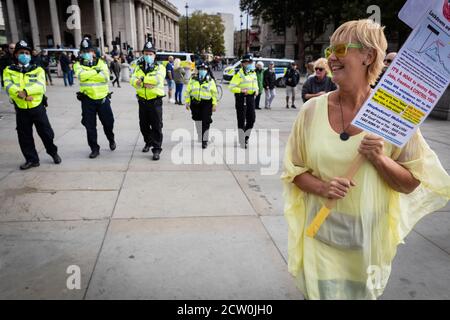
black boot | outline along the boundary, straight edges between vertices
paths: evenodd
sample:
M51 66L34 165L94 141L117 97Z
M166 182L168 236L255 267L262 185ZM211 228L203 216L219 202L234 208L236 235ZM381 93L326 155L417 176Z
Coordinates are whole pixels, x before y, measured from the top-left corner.
M53 155L50 156L52 157L55 164L60 164L62 160L58 154L56 153Z
M112 140L109 142L110 150L114 151L116 148L116 144L114 140Z
M202 144L202 149L206 149L208 145L208 142L207 141L203 141Z
M154 152L153 150L153 155L152 159L155 161L158 161L160 158L160 152L159 150L155 150Z
M29 169L33 167L39 167L40 165L40 163L38 162L34 162L26 161L26 163L22 164L20 167L21 170L25 170Z
M150 144L147 144L147 142L142 150L142 152L146 153L149 152L150 148Z
M98 150L94 150L90 153L89 158L93 159L97 157L100 154Z

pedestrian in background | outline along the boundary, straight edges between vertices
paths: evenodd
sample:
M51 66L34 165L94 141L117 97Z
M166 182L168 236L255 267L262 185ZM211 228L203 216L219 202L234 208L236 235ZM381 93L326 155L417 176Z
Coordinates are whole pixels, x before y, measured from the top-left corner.
M331 74L328 64L327 59L321 58L314 62L315 75L308 78L302 88L302 98L304 102L305 102L314 97L317 97L326 93L337 89L336 85L335 85L329 76L330 72Z
M175 89L174 74L174 60L173 56L169 56L168 58L168 62L166 66L166 79L168 87L168 98L170 103L175 103L175 99L172 99L173 91Z
M260 101L262 94L263 90L264 92L264 87L263 83L264 79L263 80L264 74L264 64L262 61L258 61L256 64L256 70L255 70L257 78L258 86L258 94L255 99L255 109L260 110L261 110L260 105Z
M113 59L110 64L110 71L113 75L114 73L114 78L112 82L113 88L115 83L117 83L118 88L120 88L120 80L121 64L119 60L119 56L117 55L113 57Z
M300 73L298 69L297 68L297 63L293 62L292 61L291 67L286 73L284 77L285 82L286 86L286 108L289 108L289 100L291 96L291 108L296 108L295 104L296 88L300 80Z
M375 84L373 84L372 88L376 88L375 87L383 76L386 71L394 59L397 54L396 52L389 52L385 57L383 62L384 64L384 66Z
M48 84L53 85L52 80L50 69L49 67L50 63L50 58L47 51L46 50L42 50L41 55L41 60L42 68L44 69L46 78L46 82L47 86Z
M183 105L182 98L183 87L184 85L185 79L185 75L186 73L184 69L181 65L181 60L177 57L174 61L174 72L173 70L175 84L176 88L175 89L175 104L179 105Z
M2 88L4 87L3 74L4 69L9 66L13 64L15 60L14 56L15 46L17 44L13 43L11 43L8 45L8 49L5 53L1 58L0 63L0 74L2 77L1 84Z
M73 78L71 78L71 65L72 63L66 52L62 52L59 59L61 70L63 74L64 84L66 86L72 86L73 84Z
M271 61L269 64L268 69L264 71L263 80L263 84L265 92L265 109L271 109L271 105L274 99L276 94L275 91L276 80L276 76L274 68L274 62Z

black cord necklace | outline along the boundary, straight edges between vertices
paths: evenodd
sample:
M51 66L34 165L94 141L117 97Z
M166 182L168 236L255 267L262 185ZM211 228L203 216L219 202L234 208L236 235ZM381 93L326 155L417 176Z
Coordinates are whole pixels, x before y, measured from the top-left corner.
M341 97L338 93L339 105L341 113L342 129L343 129L341 133L340 134L340 139L343 141L347 141L350 137L349 133L347 131L351 124L351 121L345 128L344 125L345 125L343 111L341 103ZM369 91L364 100L365 101L370 93L370 88Z

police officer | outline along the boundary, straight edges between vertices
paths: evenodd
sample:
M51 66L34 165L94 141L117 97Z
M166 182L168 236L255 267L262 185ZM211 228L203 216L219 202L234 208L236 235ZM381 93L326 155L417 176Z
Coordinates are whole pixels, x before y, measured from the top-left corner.
M198 140L202 142L202 147L203 149L207 148L208 142L208 136L210 125L212 122L212 112L215 112L217 104L217 88L214 80L208 75L209 66L202 62L197 65L198 72L190 79L185 92L186 109L191 110L192 118L195 122L198 136Z
M235 74L230 82L229 88L231 89L231 92L235 94L235 104L239 133L239 142L241 147L246 149L248 146L248 142L250 134L255 122L255 98L258 94L258 85L252 56L246 53L241 60L241 69Z
M57 152L57 147L54 143L54 133L47 116L45 107L46 99L44 95L46 91L46 86L45 71L40 67L31 63L31 53L32 49L25 41L21 40L16 44L14 52L14 63L4 69L3 75L5 90L9 96L15 107L18 138L21 150L26 160L26 162L19 167L23 170L40 166L39 159L34 143L32 126L35 125L38 134L42 140L47 153L52 157L55 164L61 163L61 159Z
M114 118L110 103L109 82L109 70L107 64L97 54L89 39L86 38L82 40L80 47L80 57L74 66L74 71L80 83L80 92L77 92L77 98L81 101L82 113L82 119L81 123L85 126L87 133L87 138L91 151L89 158L96 158L99 154L100 147L97 142L97 135L96 120L97 114L103 126L104 132L109 142L109 146L111 150L116 150L116 145L113 130Z
M159 160L160 156L163 137L162 128L163 128L162 115L162 109L164 93L164 80L166 73L164 66L156 63L156 49L151 42L147 42L142 51L143 55L138 60L130 81L131 84L136 90L139 107L139 119L140 129L144 139L145 145L142 152L148 152L152 147L153 160Z

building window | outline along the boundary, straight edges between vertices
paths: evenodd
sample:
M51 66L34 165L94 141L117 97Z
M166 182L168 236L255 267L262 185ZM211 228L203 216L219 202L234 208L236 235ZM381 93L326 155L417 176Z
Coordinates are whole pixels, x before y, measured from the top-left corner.
M158 13L158 29L160 32L161 28L161 17Z
M172 48L171 43L169 43L169 49L171 52Z

